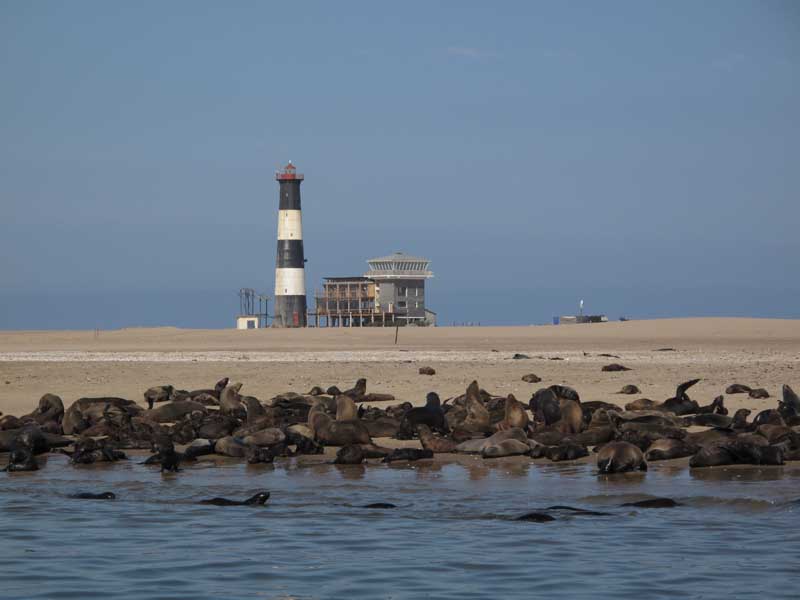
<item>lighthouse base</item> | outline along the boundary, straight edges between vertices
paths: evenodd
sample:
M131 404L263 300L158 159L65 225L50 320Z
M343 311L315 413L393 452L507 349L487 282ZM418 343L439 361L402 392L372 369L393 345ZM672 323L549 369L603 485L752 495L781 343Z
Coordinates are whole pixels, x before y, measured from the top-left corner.
M302 295L295 295L293 296L276 296L275 301L275 309L272 326L278 328L298 328L307 326L307 305L306 296Z

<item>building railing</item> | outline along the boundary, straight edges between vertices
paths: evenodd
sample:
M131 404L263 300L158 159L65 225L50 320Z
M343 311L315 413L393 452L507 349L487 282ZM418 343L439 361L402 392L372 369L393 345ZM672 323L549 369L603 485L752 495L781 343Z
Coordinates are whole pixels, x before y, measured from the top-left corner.
M275 176L276 180L304 180L304 175L300 173L289 173L280 171L276 171Z
M378 277L396 277L412 279L415 278L432 278L433 274L432 271L426 270L370 270L364 275L371 278Z

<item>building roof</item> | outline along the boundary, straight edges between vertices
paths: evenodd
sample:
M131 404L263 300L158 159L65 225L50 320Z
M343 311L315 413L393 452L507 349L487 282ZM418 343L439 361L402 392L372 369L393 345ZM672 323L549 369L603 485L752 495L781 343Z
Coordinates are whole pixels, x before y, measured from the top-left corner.
M370 267L365 276L378 280L399 279L408 279L429 278L434 275L428 269L430 262L428 259L411 256L398 251L393 254L385 257L374 258L367 261Z
M366 281L372 281L369 277L364 276L360 276L344 277L339 276L335 277L324 277L323 279L326 281L357 281L361 282Z
M370 263L379 261L384 262L390 262L388 261L397 262L430 262L429 259L408 255L399 251L387 256L369 259L367 262Z

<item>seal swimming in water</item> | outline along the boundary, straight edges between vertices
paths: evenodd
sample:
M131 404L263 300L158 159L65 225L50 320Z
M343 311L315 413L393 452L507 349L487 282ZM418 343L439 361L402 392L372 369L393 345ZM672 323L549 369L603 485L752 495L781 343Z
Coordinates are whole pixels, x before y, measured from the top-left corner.
M397 506L391 503L377 502L378 503L373 503L362 506L362 508L369 509L390 509L397 508Z
M93 500L112 500L116 499L116 495L111 492L96 493L84 492L80 492L74 494L68 495L68 498L74 499Z
M550 515L540 512L529 512L514 518L513 520L518 521L522 521L542 523L555 521L556 519Z
M204 505L225 506L253 506L264 505L270 496L270 492L262 491L243 501L230 500L225 498L217 497L210 499L202 500L198 503Z
M602 446L598 451L597 462L598 468L600 473L621 473L636 470L647 471L647 465L642 451L636 446L630 443L622 441L610 442Z
M653 498L634 502L624 503L619 506L623 507L653 508L668 508L677 507L683 505L670 498Z

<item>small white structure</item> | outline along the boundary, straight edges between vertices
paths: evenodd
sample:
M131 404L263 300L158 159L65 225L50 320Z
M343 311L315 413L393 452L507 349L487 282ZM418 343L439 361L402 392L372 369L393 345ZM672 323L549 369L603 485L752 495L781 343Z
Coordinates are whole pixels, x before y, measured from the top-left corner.
M259 317L254 315L241 315L236 317L236 329L242 330L249 329L255 329L259 328Z

